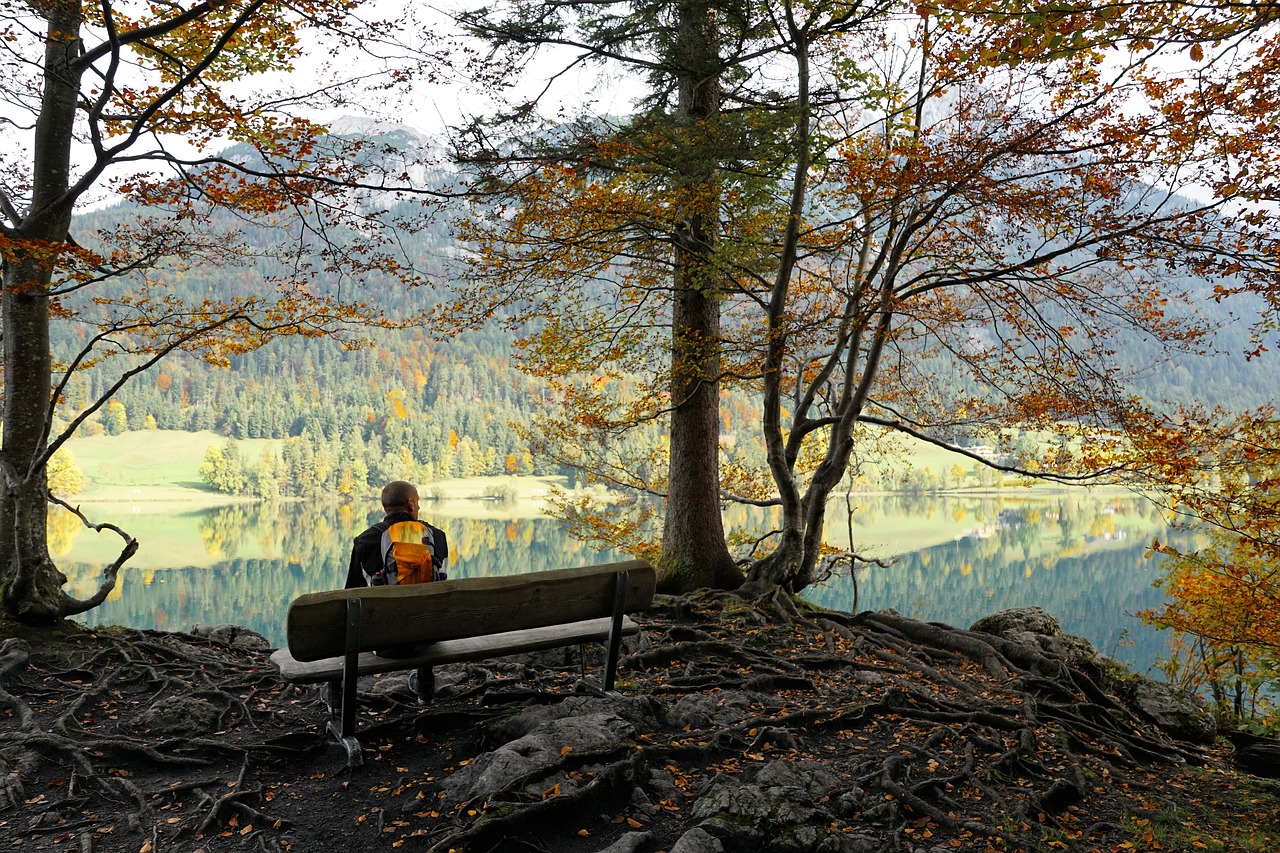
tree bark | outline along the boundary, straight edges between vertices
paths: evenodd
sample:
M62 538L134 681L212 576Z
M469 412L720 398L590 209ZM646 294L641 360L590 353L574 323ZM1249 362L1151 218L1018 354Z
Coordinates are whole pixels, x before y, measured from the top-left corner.
M792 278L797 261L800 224L807 196L810 135L810 120L808 46L801 33L793 28L791 36L795 44L797 91L795 130L795 158L787 220L776 273L769 296L764 357L762 430L769 468L777 489L782 512L781 529L775 550L751 566L750 578L753 583L783 587L793 591L804 587L796 582L804 572L801 560L806 550L805 507L794 473L796 458L793 447L788 444L782 422L782 398L785 363L789 350L785 321Z
M716 161L706 128L718 118L721 104L720 63L715 18L706 0L689 0L679 5L680 25L673 56L680 62L678 116L689 131L695 149L687 156L682 176L686 198L690 198L674 236L671 390L672 398L668 492L664 524L660 588L667 592L682 592L701 587L736 588L743 579L726 546L721 512L719 465L719 382L721 367L720 311L722 294L713 257L718 233L719 202ZM699 152L699 140L708 145Z
M49 556L46 537L47 499L46 452L51 411L51 374L48 290L59 254L66 245L71 221L70 160L80 74L76 61L80 46L81 9L77 2L58 2L40 9L48 21L41 109L35 128L32 193L29 210L8 234L23 242L5 258L3 273L4 395L3 445L0 452L3 493L0 497L0 552L4 610L26 623L51 622L65 615L64 578Z

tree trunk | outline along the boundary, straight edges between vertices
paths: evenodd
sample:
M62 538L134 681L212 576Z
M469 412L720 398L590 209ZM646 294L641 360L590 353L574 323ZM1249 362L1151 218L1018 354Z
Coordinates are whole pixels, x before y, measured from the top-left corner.
M42 9L48 21L42 106L35 128L31 206L10 234L25 243L6 257L3 271L4 397L3 445L0 449L0 473L3 477L3 493L0 497L0 565L4 610L25 622L41 624L66 616L65 578L50 559L47 544L47 462L45 458L51 409L51 374L48 290L59 255L68 239L72 205L69 189L70 161L80 71L75 62L79 48L80 10L77 3L54 3Z
M782 587L790 591L802 590L812 569L804 564L813 538L807 524L813 508L802 496L794 473L798 445L788 439L782 423L782 400L785 363L789 350L786 323L790 286L797 262L800 225L806 201L810 162L810 120L808 43L794 27L790 33L796 46L797 100L795 131L795 161L787 220L778 266L768 303L764 362L762 430L769 467L776 486L782 511L781 529L775 549L750 567L750 580L753 584ZM798 420L805 414L797 410L794 415ZM823 509L819 507L819 523Z
M721 290L712 257L718 233L717 165L708 136L698 126L713 123L720 114L720 62L715 20L706 1L693 0L679 5L680 25L674 56L680 63L678 116L691 133L695 150L686 157L682 180L692 201L685 209L674 238L671 386L672 402L668 488L664 525L660 588L667 592L682 592L701 587L736 588L743 579L726 546L721 512L719 466L719 379L721 368L720 314ZM707 150L697 151L697 140L708 139Z
M681 592L702 587L736 588L743 580L727 548L722 521L719 488L719 394L717 376L720 369L718 296L705 294L687 284L677 288L673 325L674 350L672 389L675 405L671 417L669 478L664 527L661 588L668 592Z

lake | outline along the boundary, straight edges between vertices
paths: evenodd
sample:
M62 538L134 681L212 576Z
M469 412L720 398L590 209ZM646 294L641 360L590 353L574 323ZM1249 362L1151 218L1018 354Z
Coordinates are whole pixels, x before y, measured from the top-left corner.
M893 608L904 615L966 627L979 617L1009 607L1040 605L1058 618L1066 630L1141 672L1166 653L1165 635L1143 626L1133 613L1159 604L1163 594L1152 586L1160 567L1143 556L1152 537L1170 538L1161 511L1132 494L1008 489L986 494L853 496L851 515L843 498L832 502L827 537L833 545L846 548L850 535L859 554L893 560L889 568L862 568L856 577L857 610ZM376 504L319 508L305 503L231 505L188 512L164 512L152 505L83 506L91 520L115 522L140 540L140 551L120 574L119 584L104 605L81 617L81 622L188 631L193 625L231 622L249 627L281 646L287 603L301 593L342 586L353 536L382 516ZM424 504L423 515L448 532L452 553L451 578L519 573L621 559L624 555L600 552L568 538L555 520L497 502L445 501ZM51 551L68 578L70 594L90 595L103 566L118 552L118 537L86 530L75 517L58 510L51 519ZM846 575L807 590L804 596L825 607L849 611L855 607L855 584ZM729 528L768 530L760 512L736 507L725 514Z

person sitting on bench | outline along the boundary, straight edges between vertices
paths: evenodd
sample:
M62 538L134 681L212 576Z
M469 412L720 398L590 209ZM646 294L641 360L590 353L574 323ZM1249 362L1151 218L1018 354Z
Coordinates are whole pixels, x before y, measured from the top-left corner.
M391 583L395 585L394 564L389 577L388 568L387 531L401 522L419 522L419 490L412 484L401 479L386 484L381 493L381 502L385 515L384 519L370 527L355 538L353 546L345 585L347 589ZM443 531L425 522L421 522L425 534L422 541L429 551L431 568L435 579L444 579L449 555L447 538ZM431 667L421 667L410 674L409 685L421 705L429 702L434 694L434 676ZM395 647L376 651L379 656L392 658L413 655L414 647ZM330 695L335 697L339 691L331 688Z

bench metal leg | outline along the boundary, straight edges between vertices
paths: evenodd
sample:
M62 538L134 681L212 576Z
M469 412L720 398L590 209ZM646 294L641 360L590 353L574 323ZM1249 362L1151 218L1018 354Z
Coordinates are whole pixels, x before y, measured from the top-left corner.
M342 684L341 723L340 730L334 733L347 752L349 767L355 767L362 763L362 753L359 741L355 738L356 690L358 679L358 665L361 607L361 599L353 598L347 601L346 644Z
M607 646L606 667L603 688L605 692L612 692L615 685L622 634L622 626L629 584L629 572L620 570L615 576L615 587L614 604Z

